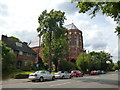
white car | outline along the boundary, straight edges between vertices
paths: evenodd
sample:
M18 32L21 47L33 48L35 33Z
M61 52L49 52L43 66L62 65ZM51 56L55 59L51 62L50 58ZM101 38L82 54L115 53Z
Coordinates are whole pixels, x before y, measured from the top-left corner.
M61 79L67 78L71 79L71 74L67 71L60 71L56 73L55 74L55 78L63 78Z
M40 80L38 81L43 82L45 80L55 80L55 75L54 74L50 74L50 72L46 71L36 71L35 73L29 74L29 75L28 79L32 81Z

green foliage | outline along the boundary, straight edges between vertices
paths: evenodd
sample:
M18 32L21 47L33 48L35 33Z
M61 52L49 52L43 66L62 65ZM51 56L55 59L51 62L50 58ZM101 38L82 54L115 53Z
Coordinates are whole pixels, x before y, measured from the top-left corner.
M44 62L48 62L49 61L50 66L49 64L50 71L51 73L51 67L52 65L51 64L53 59L55 65L57 66L57 61L59 57L59 55L56 55L56 52L58 52L58 54L62 53L58 50L63 47L63 44L61 44L62 42L60 44L61 39L64 41L66 41L61 38L64 37L66 30L63 26L64 20L66 19L64 15L65 14L64 12L51 10L48 14L47 11L48 10L44 10L42 13L42 15L41 13L38 19L39 25L39 27L37 29L38 32L40 37L42 36L42 45L44 49L42 52L43 52L43 56ZM54 56L52 59L53 54Z
M87 54L88 53L83 53L79 55L76 61L76 64L78 68L82 71L86 73L88 68L88 72L92 71L93 70L106 70L104 71L108 70L109 71L110 69L111 71L114 65L112 62L111 57L112 57L109 53L103 52L105 51L96 52L92 51L94 52L91 52Z
M3 42L2 45L2 74L5 75L9 74L13 72L14 72L14 71L16 68L16 56L12 53L9 52L10 48L6 47L6 46Z
M91 2L86 2L83 0L81 0L81 3L79 0L71 0L72 2L76 2L77 1L78 3L76 7L78 7L80 9L79 12L80 13L90 13L88 14L92 16L92 18L96 16L97 14L97 12L101 11L103 15L105 15L109 16L115 20L113 21L116 21L119 27L120 21L119 23L120 13L120 1L116 2L99 2L95 1ZM116 31L119 35L120 33L120 31L117 26L115 33Z
M117 63L115 63L112 69L113 70L118 70L119 69Z
M13 36L7 38L12 39L16 41L16 42L20 42L21 41L17 38Z
M109 53L103 52L105 51L96 52L92 51L94 52L90 52L90 55L94 58L92 59L96 59L94 60L96 63L96 60L98 64L96 64L98 68L102 70L106 70L107 68L107 62L110 63L108 62L112 63L112 61L111 57L112 57ZM97 68L96 67L96 69L97 69Z
M33 66L33 61L27 60L29 61L24 61L26 62L26 66L23 67L22 70L27 71L31 71Z
M120 61L117 61L118 69L120 69Z
M14 78L18 75L23 74L30 74L35 72L20 72L18 73L13 73L9 76L12 78Z
M113 71L114 70L113 66L114 68L114 63L107 63L107 71Z
M88 68L88 63L89 57L87 53L82 53L77 57L76 64L77 66L81 71L86 72L86 71Z
M60 64L58 66L59 71L66 71L70 72L70 71L75 69L76 66L74 66L76 65L71 62L66 61L64 60L65 61L60 61Z

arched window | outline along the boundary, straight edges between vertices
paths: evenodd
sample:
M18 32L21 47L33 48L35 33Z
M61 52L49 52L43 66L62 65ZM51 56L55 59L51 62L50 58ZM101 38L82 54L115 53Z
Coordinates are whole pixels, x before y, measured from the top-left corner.
M71 45L74 45L74 35L71 35Z

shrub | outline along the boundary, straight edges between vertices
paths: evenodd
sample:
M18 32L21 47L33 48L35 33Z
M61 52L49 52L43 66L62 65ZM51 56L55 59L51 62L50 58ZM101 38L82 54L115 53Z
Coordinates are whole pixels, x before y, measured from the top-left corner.
M70 71L75 69L76 68L75 64L71 63L73 62L64 61L60 61L60 64L58 66L59 71L63 71L62 70L70 72Z

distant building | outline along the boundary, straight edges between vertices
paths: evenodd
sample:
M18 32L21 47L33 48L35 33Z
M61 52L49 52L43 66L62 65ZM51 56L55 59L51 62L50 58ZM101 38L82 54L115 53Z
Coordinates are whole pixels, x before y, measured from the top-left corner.
M6 45L6 46L11 48L12 50L10 52L15 54L17 59L17 67L21 69L23 69L29 66L27 65L29 64L33 65L33 64L35 61L36 56L36 52L29 47L26 42L19 42L13 39L10 39L9 37L2 35L2 40Z
M80 30L72 23L72 24L67 25L64 27L68 29L68 41L69 39L68 43L69 47L69 52L68 50L69 54L69 61L70 61L74 63L75 62L77 58L80 53L84 52L83 47L83 40L82 31Z
M74 63L75 63L76 60L79 55L80 54L85 51L83 48L83 40L82 31L80 30L72 23L72 24L67 25L64 27L68 29L68 44L69 48L68 52L69 54L68 61L70 61ZM39 55L42 59L43 58L42 54L41 50L42 52L41 47L39 52L39 46L32 47L32 49L37 53L39 53Z
M42 57L43 59L42 53L42 51L41 46L39 50L39 46L36 46L31 48L37 53L37 56L35 60L35 63L40 64L38 63L42 62Z

